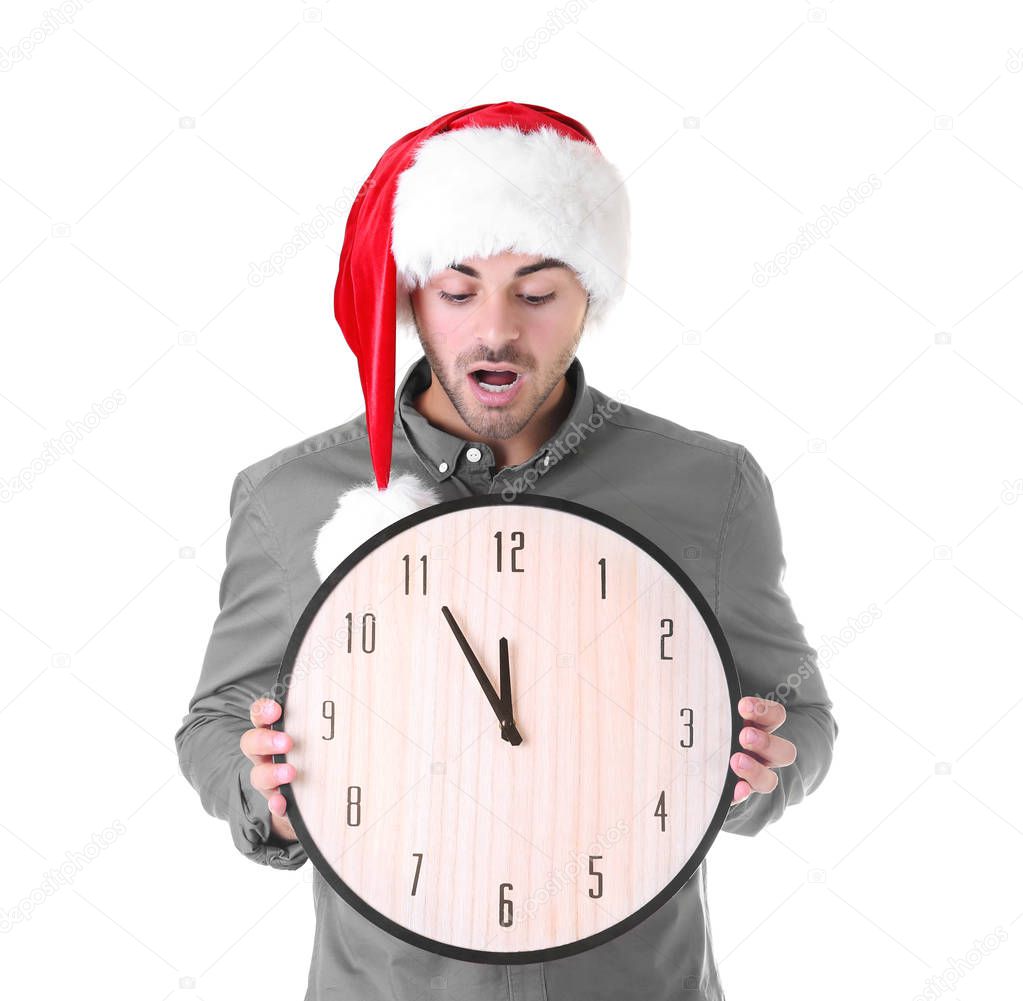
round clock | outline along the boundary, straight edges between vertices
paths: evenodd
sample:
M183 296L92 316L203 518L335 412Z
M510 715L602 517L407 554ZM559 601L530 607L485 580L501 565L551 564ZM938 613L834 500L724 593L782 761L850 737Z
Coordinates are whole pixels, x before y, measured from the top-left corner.
M292 735L293 749L272 759L296 765L296 780L282 786L290 821L316 869L347 902L390 934L435 953L477 962L535 963L581 952L636 926L679 890L700 865L725 818L737 778L728 766L741 729L739 680L722 629L698 588L674 561L643 535L615 519L574 501L520 494L511 502L490 494L443 502L405 517L364 542L325 579L299 619L283 659L276 689L284 709L275 727Z

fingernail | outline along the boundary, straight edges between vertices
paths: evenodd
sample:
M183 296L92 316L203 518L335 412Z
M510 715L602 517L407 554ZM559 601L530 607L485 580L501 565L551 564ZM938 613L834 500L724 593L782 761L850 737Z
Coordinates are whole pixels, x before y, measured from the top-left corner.
M273 739L273 746L280 749L285 747L286 743L286 738L284 734L276 734Z
M745 769L749 767L750 763L750 759L745 755L741 754L737 754L734 763L736 768Z
M277 766L275 774L278 779L282 781L288 780L290 770L288 764L282 764Z
M760 743L761 737L759 731L758 731L747 728L740 732L740 738L743 744L751 747L756 746Z

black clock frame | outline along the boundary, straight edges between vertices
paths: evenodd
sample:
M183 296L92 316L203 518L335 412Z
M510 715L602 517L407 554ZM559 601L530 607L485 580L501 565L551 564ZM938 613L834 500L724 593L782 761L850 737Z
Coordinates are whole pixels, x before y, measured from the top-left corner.
M561 498L519 493L510 500L499 495L478 495L441 502L404 517L371 536L343 560L320 585L296 623L282 660L275 689L282 708L281 717L270 728L283 732L289 682L305 635L316 614L339 582L372 551L409 528L426 521L468 508L519 504L553 509L588 519L626 538L659 564L679 583L696 607L713 638L723 666L729 692L732 721L731 754L741 750L738 735L745 722L737 710L742 695L738 674L724 632L705 597L676 561L644 535L610 515L580 503ZM288 804L287 816L313 865L336 892L366 918L395 937L433 953L464 961L488 964L520 964L546 962L581 953L613 939L643 922L683 887L699 868L723 824L739 777L729 768L717 809L699 845L682 868L662 890L629 916L601 931L569 943L536 950L502 951L471 949L436 940L405 927L375 909L347 885L321 853L303 819L289 782L279 786ZM286 752L272 755L275 764L287 762Z

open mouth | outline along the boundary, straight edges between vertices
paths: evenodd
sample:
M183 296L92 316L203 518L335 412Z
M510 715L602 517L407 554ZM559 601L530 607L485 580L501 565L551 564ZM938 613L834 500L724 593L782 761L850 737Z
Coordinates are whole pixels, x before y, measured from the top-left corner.
M476 369L470 373L472 378L476 381L478 385L486 391L495 394L507 393L519 382L521 375L513 370L500 370Z

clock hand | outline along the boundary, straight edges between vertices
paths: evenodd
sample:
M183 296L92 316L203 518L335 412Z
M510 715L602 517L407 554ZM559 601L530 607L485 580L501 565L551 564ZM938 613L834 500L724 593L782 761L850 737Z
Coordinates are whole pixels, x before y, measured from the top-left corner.
M462 631L453 617L449 608L445 605L441 609L475 675L497 716L500 721L503 711L503 706L488 677Z
M508 739L515 743L521 742L521 738L518 734L502 701L494 689L478 659L452 615L449 608L445 605L441 609L458 642L460 647L482 688L502 727L502 736L508 731Z
M500 652L500 700L504 710L505 717L502 721L502 737L516 746L522 739L515 726L513 712L513 704L510 671L510 664L507 638L501 637L499 642Z

